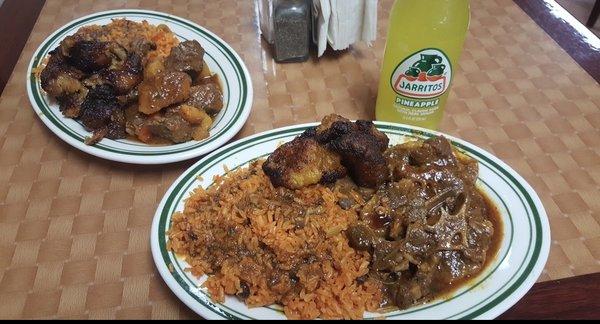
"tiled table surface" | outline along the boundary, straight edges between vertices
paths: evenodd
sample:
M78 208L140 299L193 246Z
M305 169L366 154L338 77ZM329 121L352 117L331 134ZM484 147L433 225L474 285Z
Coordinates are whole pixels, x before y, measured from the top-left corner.
M300 64L275 65L259 33L254 1L111 1L47 1L0 100L0 315L13 318L182 318L195 317L168 289L156 271L150 254L149 229L154 211L163 194L177 176L195 161L189 161L160 166L132 166L101 160L77 151L52 134L33 113L25 91L26 67L34 50L52 31L71 20L96 11L121 8L145 8L171 13L195 21L219 35L241 55L251 73L255 94L253 109L247 123L236 138L283 126L320 120L322 116L334 112L352 118L372 119L385 37L390 0L381 0L378 39L371 47L361 44L341 53L328 52L325 57ZM538 192L550 219L553 240L549 259L540 281L563 278L600 271L600 202L597 198L600 187L600 85L589 75L513 2L497 1L472 1L472 20L441 130L469 141L495 154L517 170Z

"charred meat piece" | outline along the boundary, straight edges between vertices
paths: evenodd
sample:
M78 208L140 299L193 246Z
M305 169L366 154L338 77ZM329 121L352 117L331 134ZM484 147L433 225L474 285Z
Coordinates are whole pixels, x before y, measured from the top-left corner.
M77 42L85 40L92 40L89 38L85 37L81 34L80 33L76 33L76 34L65 37L60 43L56 50L57 51L63 55L64 57L68 57L71 49Z
M109 42L107 45L108 52L109 52L112 58L111 68L115 68L115 66L120 65L127 59L129 53L126 48L116 42Z
M77 42L83 40L83 38L78 34L73 34L75 35L70 35L65 37L60 43L58 47L53 51L55 51L66 57L69 55L70 50L74 45Z
M85 128L89 131L95 132L101 130L106 132L105 134L110 136L110 138L121 138L125 136L125 120L119 104L117 100L113 89L108 85L103 85L91 90L83 103L81 107L81 120Z
M148 114L153 114L168 106L183 102L189 98L191 82L190 76L182 72L164 72L151 79L146 79L138 86L139 98L139 111Z
M369 121L359 120L354 123L338 115L329 115L324 118L322 124L318 126L314 132L317 141L328 148L332 151L340 154L342 163L348 170L353 180L360 186L374 188L385 182L389 177L389 173L386 160L383 154L387 148L389 141L386 135L376 129L372 122Z
M376 128L372 122L363 120L358 120L354 123L347 119L338 115L332 114L323 118L322 122L316 129L316 136L319 142L325 144L331 143L348 134L355 134L362 133L367 135L371 138L376 150L383 151L388 148L389 140L385 134L378 130Z
M324 132L330 130L332 126L335 122L351 123L352 122L348 119L336 114L332 114L325 116L322 120L320 125L316 127L316 129L317 133L322 135Z
M384 183L389 177L389 171L386 160L383 154L387 147L389 140L386 135L377 130L371 122L360 120L354 123L338 115L329 115L324 118L322 124L317 127L307 129L303 134L293 141L278 148L263 166L266 174L270 176L272 183L277 186L283 186L294 189L320 182L332 182L346 173L346 169L358 186L374 188ZM317 164L318 158L311 155L322 154L325 161L334 161L344 167L340 167L336 164ZM286 174L292 174L292 179L280 179ZM301 175L303 177L294 181L294 177ZM326 181L320 180L323 175Z
M203 60L204 50L200 44L195 40L182 42L172 49L165 61L165 66L167 70L179 72L186 72L194 79L199 75L203 68Z
M87 145L94 145L105 137L113 139L118 139L127 137L126 136L124 118L123 111L119 109L115 109L110 116L110 120L106 126L96 129L92 131L92 137L86 138L85 143Z
M82 81L83 85L88 88L95 88L99 86L108 84L107 80L106 80L98 73L94 74L92 74L88 76L84 79Z
M389 142L389 138L383 132L379 131L371 121L357 120L355 124L357 125L356 131L367 134L371 137L373 142L377 145L378 150L382 152L388 148Z
M85 76L82 72L67 64L66 59L56 50L52 52L48 63L41 74L41 87L50 95L57 98L60 109L66 117L75 118L79 116L80 112L80 108L88 92L87 88L79 81Z
M359 131L354 131L343 135L327 144L332 151L341 155L342 163L348 170L353 180L360 186L364 187L375 188L385 182L389 177L389 173L386 160L376 138L368 133Z
M104 78L111 84L118 95L125 95L132 91L143 79L141 57L135 53L129 53L126 59L121 66L114 68L103 70L102 77Z
M77 69L69 65L64 56L62 56L59 51L55 50L50 53L50 57L48 63L41 73L40 78L42 87L50 96L59 97L82 91L84 87L80 81L84 77L84 73Z
M295 189L319 183L333 182L337 179L345 176L346 172L345 168L341 164L340 157L335 153L330 151L313 139L304 137L300 137L279 147L267 160L263 165L263 170L270 179L274 186L283 186L290 189Z
M81 106L85 99L88 93L87 88L83 88L79 91L71 94L61 96L56 98L59 104L59 108L65 117L72 118L76 118L80 116L81 110Z
M112 58L109 51L109 43L92 40L78 40L68 50L68 61L76 68L87 73L92 73L107 67L112 63Z
M203 110L210 115L216 115L223 107L222 93L217 84L213 83L208 83L200 85L191 87L190 92L190 97L187 101L186 104Z
M110 85L102 85L91 90L82 105L82 110L81 121L88 130L92 131L104 127L109 122L112 111L119 108L114 91Z

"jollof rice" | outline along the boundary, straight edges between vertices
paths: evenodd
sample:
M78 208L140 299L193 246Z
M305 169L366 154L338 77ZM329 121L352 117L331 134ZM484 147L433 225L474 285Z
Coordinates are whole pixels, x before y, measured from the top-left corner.
M358 219L354 210L344 210L336 203L342 194L335 189L321 185L312 186L293 191L282 188L274 188L269 179L261 169L262 161L256 161L246 168L236 170L215 179L215 184L207 189L197 188L185 202L185 211L174 214L169 232L168 248L186 260L192 266L189 270L195 276L210 275L205 284L212 298L219 302L224 301L225 295L236 295L250 307L281 304L287 317L291 319L332 318L360 319L365 311L377 311L382 299L381 285L367 278L370 257L368 253L354 250L349 245L344 230Z

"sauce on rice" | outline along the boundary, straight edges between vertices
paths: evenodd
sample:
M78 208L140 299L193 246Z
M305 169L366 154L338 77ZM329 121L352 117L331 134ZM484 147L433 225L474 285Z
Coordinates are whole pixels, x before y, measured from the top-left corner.
M216 301L223 301L226 295L236 295L251 307L281 304L287 317L292 319L309 318L362 318L364 312L378 310L383 299L381 285L376 281L365 279L370 259L368 253L357 251L351 248L344 232L349 225L357 221L357 214L351 210L345 210L339 206L338 200L345 196L338 188L319 185L308 187L294 191L283 188L274 188L269 179L262 171L262 161L255 161L247 168L236 170L219 179L208 189L199 188L186 200L184 213L174 214L169 235L168 248L184 258L191 266L190 272L196 276L210 274L205 286Z

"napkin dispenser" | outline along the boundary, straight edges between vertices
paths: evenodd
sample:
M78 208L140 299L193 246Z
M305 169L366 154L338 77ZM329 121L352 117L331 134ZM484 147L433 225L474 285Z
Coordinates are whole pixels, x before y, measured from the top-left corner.
M308 59L308 51L312 43L316 44L318 57L322 56L328 45L334 50L343 50L355 43L363 41L369 44L376 39L377 23L377 0L258 0L259 17L261 34L267 42L273 46L273 56L276 61L302 61ZM311 42L304 42L307 31L307 27L311 35ZM305 14L307 7L310 12ZM306 18L306 24L301 23Z

